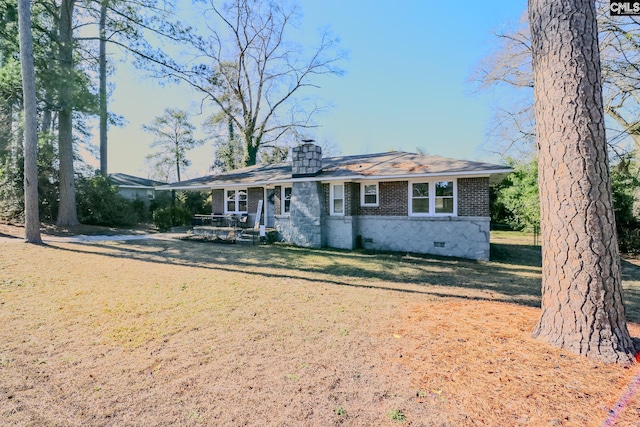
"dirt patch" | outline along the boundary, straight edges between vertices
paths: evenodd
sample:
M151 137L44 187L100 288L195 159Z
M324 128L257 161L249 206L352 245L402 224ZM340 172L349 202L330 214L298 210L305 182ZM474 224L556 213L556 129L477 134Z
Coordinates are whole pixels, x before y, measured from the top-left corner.
M558 350L529 337L538 315L540 269L536 266L439 259L400 255L308 250L276 246L215 245L181 241L139 241L133 242L55 243L48 246L0 244L0 418L0 425L120 426L181 425L324 426L328 425L495 426L600 426L640 371L637 365L629 368L602 365ZM640 399L637 393L628 398L616 419L618 426L637 426L640 422ZM636 313L637 267L629 263L625 285L632 313ZM632 334L640 337L640 326L631 323Z

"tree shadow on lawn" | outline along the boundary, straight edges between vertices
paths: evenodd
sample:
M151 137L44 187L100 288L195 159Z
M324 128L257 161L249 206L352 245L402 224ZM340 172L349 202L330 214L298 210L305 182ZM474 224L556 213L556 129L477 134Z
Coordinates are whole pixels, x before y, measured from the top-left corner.
M508 302L539 308L541 295L540 246L491 244L492 261L483 262L461 259L411 254L300 248L301 247L273 245L268 246L226 245L190 241L152 240L138 240L108 244L96 242L75 244L78 249L56 246L49 246L59 250L138 260L148 262L202 268L218 271L259 275L272 279L297 279L335 285L427 294L442 297L452 297ZM640 322L640 267L622 259L624 294L628 322ZM111 251L107 253L90 249L93 247Z
M623 259L621 260L623 287L623 296L626 312L626 320L630 322L640 323L640 267Z
M540 267L542 262L540 246L511 244L499 244L491 243L491 261L504 264ZM631 322L640 323L640 266L621 258L621 267L624 292L623 296L625 304L627 321Z
M49 247L59 250L138 260L148 262L202 268L218 271L259 275L269 278L297 279L335 285L427 294L442 297L451 297L510 302L539 308L540 300L540 273L539 268L522 265L493 262L479 262L470 260L410 254L312 249L289 246L272 245L268 246L224 245L188 241L138 240L119 243L77 243L72 250L68 246L50 245Z

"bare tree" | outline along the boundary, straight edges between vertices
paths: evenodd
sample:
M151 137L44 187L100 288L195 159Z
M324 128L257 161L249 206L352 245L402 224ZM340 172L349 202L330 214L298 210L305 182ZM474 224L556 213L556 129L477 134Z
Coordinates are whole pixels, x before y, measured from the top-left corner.
M637 17L621 16L612 16L608 9L609 2L600 1L599 11L600 47L602 62L605 113L618 124L618 128L610 130L610 140L616 141L624 139L627 135L631 137L638 155L640 156L640 89L640 67L638 63L640 59L640 22Z
M519 152L528 154L535 146L534 123L532 107L533 83L531 65L531 36L527 17L523 16L518 25L511 29L496 35L498 48L477 64L473 77L479 90L504 87L508 92L509 104L497 108L492 127L489 131L489 140L487 149L501 154ZM631 137L635 148L640 148L640 67L640 20L634 17L611 16L608 10L609 2L604 0L598 0L596 4L600 41L604 103L605 114L619 126L607 128L610 147L622 154L624 147L618 146L627 136Z
M312 80L320 75L336 75L342 72L336 65L344 56L337 50L337 40L326 31L321 33L318 45L306 54L303 48L294 44L288 37L297 19L296 7L288 8L275 1L235 0L221 8L211 1L207 15L208 36L200 38L189 37L188 41L196 51L195 57L202 61L189 69L168 69L167 74L177 79L185 81L203 93L233 124L236 133L243 141L245 153L245 166L257 163L259 149L276 145L279 140L294 129L314 127L310 117L319 109L315 104L303 108L297 97L303 89L317 87ZM228 126L227 121L218 117L217 121L224 127Z
M612 203L605 133L596 11L594 0L528 0L532 39L534 89L541 209L541 232L543 248L542 291L542 315L534 331L534 336L553 345L608 363L632 363L635 350L626 325L621 285L620 262Z
M30 0L18 0L19 23L20 57L21 63L24 113L24 186L25 208L25 240L30 243L41 243L38 196L38 176L37 157L38 137L37 108L35 74L33 58L33 45L31 31Z

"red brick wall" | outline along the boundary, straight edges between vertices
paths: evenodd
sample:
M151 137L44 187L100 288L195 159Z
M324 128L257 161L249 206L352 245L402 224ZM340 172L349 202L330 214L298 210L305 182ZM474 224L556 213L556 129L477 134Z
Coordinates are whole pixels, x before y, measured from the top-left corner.
M224 211L224 190L220 189L213 189L212 192L212 213L217 214L222 214Z
M408 184L405 180L400 182L379 182L379 207L365 207L361 206L360 194L361 188L361 183L345 183L345 216L358 215L397 216L408 216ZM324 207L327 215L330 213L330 193L329 184L323 184Z
M345 216L351 216L356 214L357 210L353 209L358 205L353 202L359 198L359 191L355 189L360 187L355 183L344 183L344 193L345 201L344 199L345 209Z
M458 178L458 216L471 216L490 217L489 196L489 177L481 178Z
M258 204L259 200L264 199L264 189L261 187L254 187L252 188L248 188L248 213L255 214L258 208Z
M281 203L281 197L282 187L280 186L275 186L274 191L274 214L277 215L281 215L282 204Z
M346 185L350 187L349 192L350 199L349 197L346 202L347 203L348 211L351 213L348 215L361 215L360 210L360 183L347 183Z
M408 183L405 181L394 181L392 182L379 182L378 187L379 192L378 197L379 206L375 207L365 206L361 206L360 194L361 188L359 183L354 202L356 208L357 215L390 216L408 216Z
M345 215L398 216L408 216L408 181L379 182L379 207L361 207L360 194L361 188L359 183L345 183L345 194L346 200ZM473 216L486 217L490 216L489 205L489 178L461 178L457 179L458 201L458 216ZM329 184L323 184L324 207L326 214L329 215L330 198Z
M323 214L329 216L330 214L330 188L329 184L321 184L322 188L323 204Z

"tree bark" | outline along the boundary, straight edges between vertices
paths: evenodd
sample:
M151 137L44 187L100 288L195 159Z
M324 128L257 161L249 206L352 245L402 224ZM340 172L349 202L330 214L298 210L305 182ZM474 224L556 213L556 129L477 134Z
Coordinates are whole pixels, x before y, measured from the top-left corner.
M99 30L100 32L99 57L99 82L100 136L100 172L105 178L108 174L108 163L107 150L108 144L107 135L108 117L107 94L106 42L106 26L107 0L102 0L101 4Z
M60 173L60 201L57 221L58 225L69 226L78 225L76 203L73 157L73 123L72 116L73 112L72 99L74 77L73 72L73 36L72 19L75 0L63 0L60 9L60 19L59 23L60 37L60 43L59 52L61 73L62 77L59 88L59 101L60 105L58 133Z
M33 47L31 31L30 0L18 0L20 53L22 79L24 114L24 187L25 209L25 240L30 243L41 243L38 196L38 178L37 155L38 144L37 123L37 109L35 75L33 59Z
M538 150L543 263L542 270L542 315L532 335L548 343L606 363L629 363L633 361L634 347L627 328L622 297L620 263L612 202L604 123L601 77L595 7L593 0L529 0L529 14L532 36L536 130Z

